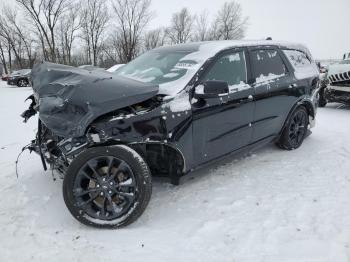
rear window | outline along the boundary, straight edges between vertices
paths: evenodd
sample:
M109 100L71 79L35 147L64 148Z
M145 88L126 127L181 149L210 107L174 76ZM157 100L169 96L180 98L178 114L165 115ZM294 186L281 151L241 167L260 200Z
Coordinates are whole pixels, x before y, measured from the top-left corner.
M282 59L276 50L256 50L251 53L252 61L253 72L255 80L257 83L266 81L281 77L285 75L287 71L286 67Z
M290 62L294 68L300 68L307 67L311 65L311 61L307 58L306 54L300 51L294 50L283 50L284 53L287 57Z

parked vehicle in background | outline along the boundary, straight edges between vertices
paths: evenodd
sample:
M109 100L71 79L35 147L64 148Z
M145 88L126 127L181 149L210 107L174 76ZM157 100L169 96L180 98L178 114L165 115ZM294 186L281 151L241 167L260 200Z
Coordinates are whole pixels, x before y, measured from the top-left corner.
M101 228L118 228L134 222L144 211L150 199L152 190L152 176L168 176L172 184L178 184L180 177L227 155L253 149L271 142L286 150L293 150L301 146L309 128L315 125L319 72L308 50L303 45L269 41L216 41L210 42L184 44L158 48L144 54L122 67L110 78L110 73L99 71L85 72L74 67L45 63L37 64L33 70L33 93L31 107L22 115L26 119L39 112L39 125L37 137L27 148L40 154L45 169L47 163L64 178L63 187L64 200L71 214L82 223Z
M31 81L31 69L23 69L21 70L15 71L8 77L7 82L8 85L15 85L19 87L25 87L30 85Z
M4 81L8 81L9 75L10 74L4 74L1 76L1 80Z
M343 60L350 60L350 51L349 53L345 53L343 56Z
M319 102L319 106L322 107L326 106L326 104L332 102L336 102L345 104L350 105L350 52L343 55L344 59L338 63L329 65L324 77L321 80L321 85Z
M107 71L113 73L119 69L126 64L117 64L113 66L106 70Z

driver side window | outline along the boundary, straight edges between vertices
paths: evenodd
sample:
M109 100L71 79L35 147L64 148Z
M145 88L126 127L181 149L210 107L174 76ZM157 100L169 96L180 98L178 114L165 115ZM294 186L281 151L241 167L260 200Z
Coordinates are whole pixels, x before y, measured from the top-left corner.
M243 83L247 83L247 78L246 61L244 51L235 52L228 54L224 55L218 59L210 70L205 77L203 81L208 81L212 80L223 81L227 82L229 86L238 85Z

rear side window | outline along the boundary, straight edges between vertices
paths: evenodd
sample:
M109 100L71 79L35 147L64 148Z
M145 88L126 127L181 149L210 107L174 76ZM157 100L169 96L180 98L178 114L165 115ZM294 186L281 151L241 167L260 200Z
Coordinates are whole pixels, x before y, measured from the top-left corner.
M229 54L223 56L218 59L208 73L204 79L204 81L213 80L218 80L227 82L229 86L239 85L247 82L246 62L245 58L244 51L240 51Z
M304 52L296 50L283 50L284 53L287 58L290 62L294 69L294 74L297 79L304 79L313 77L317 77L319 74L319 69L314 61L305 54Z
M311 65L311 61L307 58L306 54L300 51L294 50L283 50L284 53L287 57L290 62L294 68L300 68L307 67Z
M287 71L286 67L282 59L276 50L256 50L251 52L251 60L253 69L253 73L256 83L264 82L270 80L280 77L284 76Z

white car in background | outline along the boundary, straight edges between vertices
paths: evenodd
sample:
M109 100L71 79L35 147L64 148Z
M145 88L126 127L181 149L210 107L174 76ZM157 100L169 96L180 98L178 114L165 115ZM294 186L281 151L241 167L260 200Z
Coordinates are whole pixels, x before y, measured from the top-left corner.
M321 82L322 86L321 85L320 93L319 106L324 107L327 103L332 102L336 102L345 104L350 105L350 53L343 54L343 60L335 64L329 65L327 75L327 80Z

